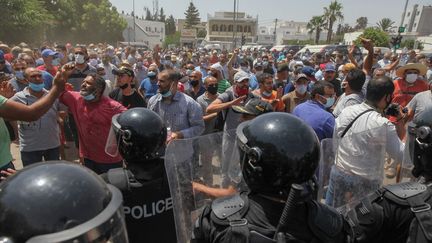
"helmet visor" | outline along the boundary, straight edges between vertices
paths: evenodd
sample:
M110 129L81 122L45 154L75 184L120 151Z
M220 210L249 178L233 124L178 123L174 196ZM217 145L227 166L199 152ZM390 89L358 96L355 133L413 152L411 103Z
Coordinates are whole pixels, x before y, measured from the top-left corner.
M109 155L113 157L115 157L119 154L118 149L120 140L121 132L121 127L117 120L120 114L117 114L112 117L112 123L105 147L105 152Z
M33 243L66 242L89 242L112 243L128 242L127 232L124 218L123 205L123 200L121 192L112 185L108 185L109 190L111 191L112 197L110 202L102 212L92 219L78 226L55 233L36 236L29 239L26 243Z

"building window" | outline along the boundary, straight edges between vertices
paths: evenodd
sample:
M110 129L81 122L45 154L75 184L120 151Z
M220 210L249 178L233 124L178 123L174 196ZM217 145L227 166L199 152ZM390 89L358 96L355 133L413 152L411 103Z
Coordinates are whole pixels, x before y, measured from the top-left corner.
M416 15L418 16L420 14L420 10L419 12L418 10Z
M222 32L226 32L227 28L226 25L220 25L220 31Z
M261 34L265 34L265 30L261 30Z
M252 33L251 32L251 26L247 26L247 31L244 32Z
M237 28L237 32L243 32L243 27L240 25L238 25Z
M228 25L228 32L233 32L233 25Z
M407 15L408 18L410 16L410 12L408 12Z
M214 24L216 25L212 25L212 31L218 31L218 25Z
M414 23L414 29L417 25L417 23Z

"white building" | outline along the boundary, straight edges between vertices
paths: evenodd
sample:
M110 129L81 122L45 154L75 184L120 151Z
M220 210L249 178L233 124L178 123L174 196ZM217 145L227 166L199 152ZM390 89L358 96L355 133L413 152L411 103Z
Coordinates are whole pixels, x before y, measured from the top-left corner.
M405 28L405 32L408 33L414 33L417 35L422 36L426 36L432 34L432 6L426 6L418 7L420 6L416 3L411 11L407 11L405 15L403 25Z
M286 21L278 21L276 27L276 41L274 41L274 37L272 37L273 41L272 44L279 45L285 44L289 40L308 40L316 38L313 32L311 35L308 31L307 26L308 22ZM258 39L267 39L266 35L274 36L274 31L275 27L273 23L272 25L265 26L259 26L259 35L263 35L262 37L258 36ZM325 40L327 35L327 31L323 30L320 36L320 40ZM263 34L266 32L264 29L268 29L267 34Z
M141 42L146 44L149 48L153 48L156 45L162 45L165 38L165 26L164 22L143 20L139 18L135 18L135 31L134 28L134 21L133 16L129 15L120 15L125 19L127 23L127 28L123 32L123 37L126 42Z

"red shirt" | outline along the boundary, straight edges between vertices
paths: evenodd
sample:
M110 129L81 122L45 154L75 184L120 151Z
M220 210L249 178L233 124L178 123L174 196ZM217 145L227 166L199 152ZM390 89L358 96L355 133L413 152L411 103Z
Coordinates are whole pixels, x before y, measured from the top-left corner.
M400 78L394 81L394 83L395 89L393 93L393 96L392 103L398 103L400 106L405 107L417 93L428 90L429 89L428 85L425 81L421 80L417 80L412 84L410 84L403 79L404 78ZM396 117L389 117L390 122L396 122Z
M80 94L79 92L67 91L62 93L59 100L68 107L70 112L72 113L76 123L78 132L80 156L104 164L116 163L122 160L121 156L112 157L105 153L105 146L111 127L111 120L114 115L126 111L126 108L116 101L106 97L102 96L99 102L93 103L86 102Z
M48 70L47 70L45 65L43 65L35 67L39 70L44 71L48 71L46 72L50 73L54 78L57 72L58 68L59 67L53 66L51 67L54 69Z

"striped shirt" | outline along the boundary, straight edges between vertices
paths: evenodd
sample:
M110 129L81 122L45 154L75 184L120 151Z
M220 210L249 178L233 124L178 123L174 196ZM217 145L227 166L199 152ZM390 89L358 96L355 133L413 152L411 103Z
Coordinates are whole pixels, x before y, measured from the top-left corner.
M67 81L68 83L72 84L73 88L73 91L77 91L79 92L81 88L81 84L88 74L92 73L96 73L96 69L93 67L87 64L87 66L82 70L76 69L78 68L73 69L73 70Z
M222 93L224 93L230 86L231 88L231 85L228 80L224 79L223 79L219 81L218 84L218 90L217 92L221 94Z
M172 132L177 132L179 131L183 134L184 138L189 138L201 135L205 127L203 119L203 115L201 107L197 102L187 95L180 92L176 92L171 102L172 103L163 102L161 94L159 93L151 97L148 103L148 108L153 111L159 114L162 119Z

